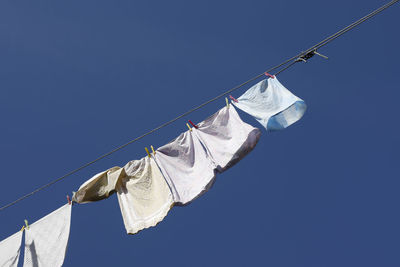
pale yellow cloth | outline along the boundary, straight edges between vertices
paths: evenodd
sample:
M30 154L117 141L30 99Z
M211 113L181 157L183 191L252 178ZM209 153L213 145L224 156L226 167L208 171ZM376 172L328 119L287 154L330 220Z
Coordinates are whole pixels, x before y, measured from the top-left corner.
M128 234L133 234L145 228L154 226L166 216L173 204L173 200L171 192L164 178L152 158L145 157L140 160L134 160L129 162L122 168L118 167L114 167L98 174L83 184L74 195L73 200L78 203L83 203L97 201L106 198L116 191L124 223Z

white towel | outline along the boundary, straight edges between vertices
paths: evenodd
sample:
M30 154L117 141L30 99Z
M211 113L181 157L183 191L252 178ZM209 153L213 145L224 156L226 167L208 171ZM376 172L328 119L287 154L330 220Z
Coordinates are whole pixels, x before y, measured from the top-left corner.
M157 149L155 156L156 163L160 168L172 191L175 202L179 204L187 204L208 190L214 180L216 167L203 145L201 143L197 135L192 131L188 130L169 143Z
M25 229L25 248L24 267L57 267L62 266L65 256L69 237L71 216L71 209L72 205L67 204L51 213L29 226L29 229Z
M96 175L84 183L74 195L72 200L78 203L84 203L101 200L108 197L116 191L125 227L128 234L134 234L145 228L154 226L164 218L173 205L173 199L172 194L163 176L152 158L145 157L140 160L134 160L129 162L122 168L118 167L114 167Z
M251 115L265 127L269 131L284 129L297 121L302 117L306 110L306 105L303 100L302 100L293 94L280 83L276 77L263 80L253 86L237 99L239 103L231 102L238 108Z
M242 121L233 106L229 105L229 108L226 106L202 122L197 125L199 129L194 129L194 131L199 137L202 143L203 143L218 169L219 173L232 166L244 157L254 148L258 141L261 133L260 130Z
M20 231L16 233L5 239L0 242L0 267L17 267L20 253L21 242L22 238L22 231Z

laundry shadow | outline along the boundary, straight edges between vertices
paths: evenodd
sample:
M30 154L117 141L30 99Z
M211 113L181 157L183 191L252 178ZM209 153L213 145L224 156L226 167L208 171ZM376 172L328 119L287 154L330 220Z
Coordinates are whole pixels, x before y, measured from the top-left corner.
M32 267L39 267L37 254L35 246L35 242L34 241L30 244L26 246L28 246L28 249L25 251L29 251L31 255ZM25 259L26 257L28 255L25 255Z

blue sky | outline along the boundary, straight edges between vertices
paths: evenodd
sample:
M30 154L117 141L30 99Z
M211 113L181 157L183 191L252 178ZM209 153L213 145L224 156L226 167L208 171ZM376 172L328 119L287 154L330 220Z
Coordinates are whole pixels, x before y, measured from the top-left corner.
M300 63L279 76L279 80L294 93L306 101L308 109L302 120L284 131L268 133L264 130L256 149L233 168L219 176L212 190L188 206L173 208L165 220L155 227L130 237L125 231L116 196L103 201L73 207L70 241L64 266L319 266L399 266L400 217L398 210L400 128L398 121L400 38L398 31L400 6L397 4L319 51L329 56L329 61L316 57L306 63ZM2 168L0 205L4 205L83 164L296 54L385 3L377 0L353 1L288 1L93 1L5 1L0 2L0 160ZM186 129L186 119L200 122L226 103L221 99L55 185L0 213L0 241L20 229L25 218L32 223L66 203L65 197L96 173L145 156L144 146L160 147ZM242 119L255 126L260 127L254 119L240 111ZM249 87L245 87L232 94L237 97Z

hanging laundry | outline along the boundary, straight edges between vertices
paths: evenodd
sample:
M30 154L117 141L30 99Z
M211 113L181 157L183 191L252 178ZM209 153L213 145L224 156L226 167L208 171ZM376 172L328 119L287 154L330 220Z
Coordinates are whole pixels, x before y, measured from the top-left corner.
M261 133L259 129L252 126L242 121L238 114L233 106L229 106L223 108L202 122L197 125L195 132L203 143L217 168L219 172L223 171L234 165L244 157L254 148L258 141Z
M293 94L280 83L276 77L261 81L246 91L243 95L238 98L238 102L231 102L238 108L251 115L269 131L284 129L297 121L302 117L306 110L306 105L303 100L302 100Z
M17 267L20 254L20 250L22 238L23 231L20 231L16 233L5 239L0 242L0 267Z
M107 198L115 192L117 183L121 178L126 176L125 170L120 167L112 167L112 168L97 174L93 177L80 186L79 190L73 194L72 201L79 203L85 203L97 201Z
M165 180L153 159L148 157L145 157L140 160L134 160L127 163L123 168L115 167L96 175L82 185L73 197L73 201L80 203L92 202L106 198L115 192L117 192L118 199L125 227L128 234L134 234L145 228L154 226L164 218L173 205L173 198L170 190Z
M72 205L66 204L53 212L34 223L30 225L28 229L25 229L25 246L24 267L57 267L62 266L65 256L69 237Z
M222 172L237 162L253 149L261 135L259 130L243 122L233 107L229 108L225 107L205 120L192 129L181 134L180 136L169 143L157 149L155 159L170 187L173 193L174 201L180 204L187 204L206 192L213 185L217 171Z
M186 204L202 194L204 192L211 186L215 176L215 170L216 168L207 152L197 136L193 131L188 130L169 143L157 149L154 157L157 164L161 170L172 191L174 201L179 204Z

